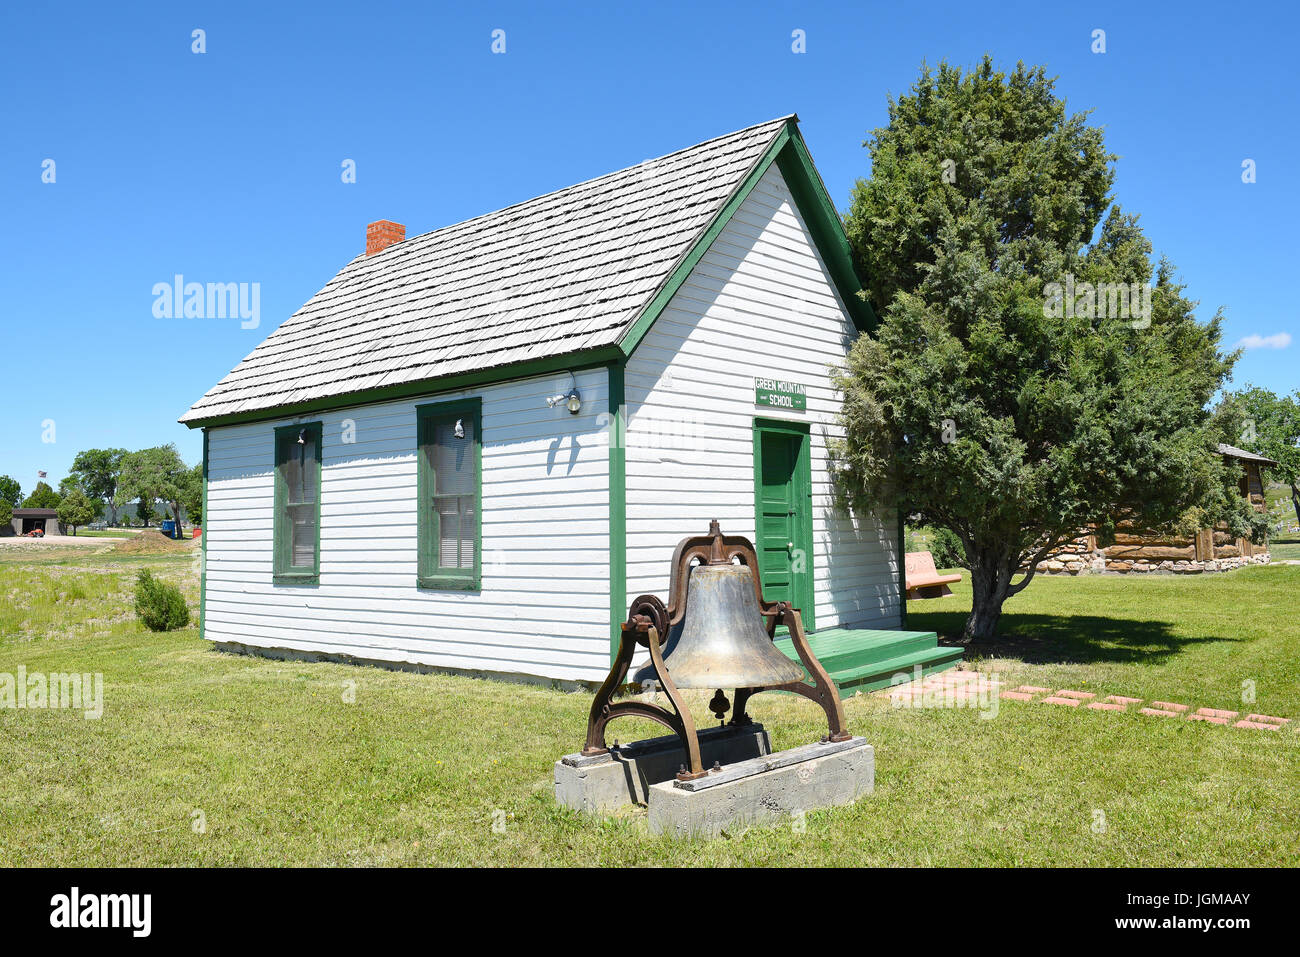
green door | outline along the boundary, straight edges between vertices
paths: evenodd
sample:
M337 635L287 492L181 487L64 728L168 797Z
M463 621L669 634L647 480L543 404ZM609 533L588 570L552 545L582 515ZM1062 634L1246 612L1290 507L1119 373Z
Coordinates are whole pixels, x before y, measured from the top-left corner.
M754 438L757 549L764 596L769 600L784 600L801 610L805 627L810 631L814 629L811 511L811 478L808 428L802 424L755 419Z

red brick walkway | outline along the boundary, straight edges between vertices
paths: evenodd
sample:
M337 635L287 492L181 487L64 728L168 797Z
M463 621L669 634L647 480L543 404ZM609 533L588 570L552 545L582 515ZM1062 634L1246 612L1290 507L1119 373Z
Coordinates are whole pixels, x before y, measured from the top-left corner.
M1188 704L1156 700L1141 708L1145 699L1121 695L1109 695L1103 700L1097 700L1097 693L1064 688L1060 689L1029 685L1021 685L1012 690L997 691L1002 682L976 671L958 670L943 672L895 686L889 689L890 700L897 706L930 706L959 705L980 700L987 701L996 693L999 699L1113 713L1124 713L1135 707L1140 715L1233 726L1237 728L1278 731L1291 723L1292 719L1253 713L1242 716L1239 712L1205 707L1194 710Z
M1279 730L1292 721L1288 718L1251 713L1243 717L1236 711L1202 707L1192 711L1190 705L1156 700L1137 710L1140 715L1211 723L1242 728L1265 730ZM1095 701L1096 694L1068 689L1055 690L1036 686L1022 685L1015 689L1001 692L1000 698L1031 703L1063 705L1076 708L1085 702L1088 709L1111 712L1126 712L1129 707L1142 704L1144 699L1112 694L1103 701Z

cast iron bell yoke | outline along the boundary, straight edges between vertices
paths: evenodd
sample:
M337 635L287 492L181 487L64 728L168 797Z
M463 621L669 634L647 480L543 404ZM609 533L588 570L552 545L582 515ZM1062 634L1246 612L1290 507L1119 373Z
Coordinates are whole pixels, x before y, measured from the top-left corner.
M701 762L698 738L692 717L679 691L686 689L718 689L708 705L720 722L730 706L721 689L736 690L732 726L751 724L745 708L748 699L763 690L781 690L800 694L819 704L827 714L830 740L839 741L849 738L838 692L808 644L799 610L784 601L766 601L762 595L757 556L750 540L737 536L724 536L714 519L706 536L686 538L678 545L673 559L668 606L654 595L639 596L630 607L613 667L596 695L590 714L584 755L606 753L604 728L615 717L643 717L667 726L681 738L688 757L679 779L699 778L707 773ZM641 701L611 701L615 693L626 684L632 655L639 644L649 650L649 660L629 679L642 686L658 681L674 710ZM779 625L787 626L793 646L813 682L808 683L802 670L772 643Z

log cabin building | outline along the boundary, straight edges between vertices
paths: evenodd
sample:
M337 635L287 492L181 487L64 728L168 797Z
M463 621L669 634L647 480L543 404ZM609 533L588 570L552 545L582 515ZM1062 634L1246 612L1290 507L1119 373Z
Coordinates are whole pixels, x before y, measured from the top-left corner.
M1167 534L1121 527L1112 546L1101 548L1094 533L1085 534L1059 549L1038 565L1038 572L1050 574L1113 573L1167 573L1181 574L1229 570L1246 565L1268 563L1270 558L1267 544L1257 546L1248 539L1234 537L1223 522L1216 527L1200 529L1194 537L1178 537ZM1258 512L1267 509L1261 468L1278 464L1271 459L1225 444L1219 444L1218 450L1225 460L1239 462L1241 469L1240 490Z

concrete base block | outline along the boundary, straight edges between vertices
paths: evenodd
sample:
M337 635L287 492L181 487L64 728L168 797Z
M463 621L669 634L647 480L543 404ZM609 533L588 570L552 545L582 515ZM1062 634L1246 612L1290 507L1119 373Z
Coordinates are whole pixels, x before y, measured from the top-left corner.
M650 786L673 779L686 758L680 739L675 734L630 743L610 750L608 754L587 757L577 753L565 756L555 763L555 793L558 804L587 813L609 812L630 804L647 804ZM710 767L714 762L729 765L770 754L771 746L767 732L759 723L742 727L726 726L703 729L698 732L703 766Z
M678 838L710 838L737 833L751 825L791 821L798 812L851 804L874 789L874 749L860 736L844 742L811 744L734 764L701 779L689 782L667 781L650 786L648 805L650 833Z

